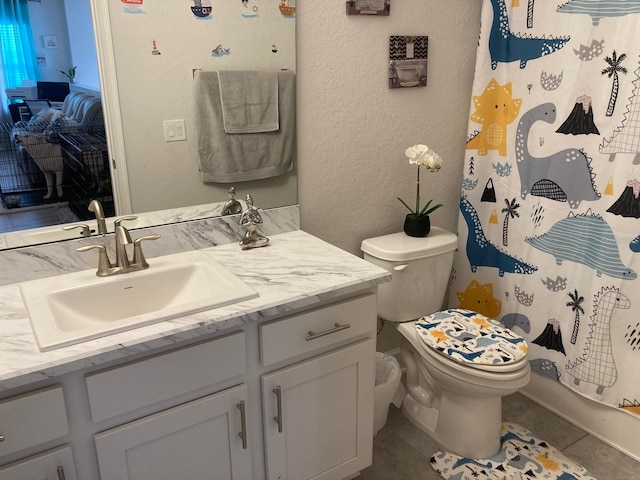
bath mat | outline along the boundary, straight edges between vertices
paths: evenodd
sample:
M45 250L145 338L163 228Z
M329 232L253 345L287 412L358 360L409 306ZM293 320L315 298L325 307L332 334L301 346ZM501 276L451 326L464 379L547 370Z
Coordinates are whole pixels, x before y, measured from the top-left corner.
M513 423L503 423L501 433L502 450L492 457L487 459L472 459L461 457L451 452L439 451L434 454L431 459L431 465L444 480L596 480L595 476L558 450L523 427Z

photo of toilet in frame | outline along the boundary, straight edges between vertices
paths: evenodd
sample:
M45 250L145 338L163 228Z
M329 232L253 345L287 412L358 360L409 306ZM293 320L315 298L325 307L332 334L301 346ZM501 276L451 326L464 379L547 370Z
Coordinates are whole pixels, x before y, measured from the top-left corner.
M390 36L389 45L389 65L388 80L389 88L427 87L427 72L428 40L428 36Z

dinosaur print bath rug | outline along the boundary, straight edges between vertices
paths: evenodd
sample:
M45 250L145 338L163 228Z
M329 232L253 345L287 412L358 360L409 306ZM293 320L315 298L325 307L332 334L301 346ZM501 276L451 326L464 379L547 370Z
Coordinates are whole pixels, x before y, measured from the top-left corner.
M472 459L461 457L451 452L439 451L434 454L431 459L431 465L442 478L446 480L566 480L596 480L595 476L559 451L521 426L513 423L503 423L501 434L502 449L493 457L486 459Z

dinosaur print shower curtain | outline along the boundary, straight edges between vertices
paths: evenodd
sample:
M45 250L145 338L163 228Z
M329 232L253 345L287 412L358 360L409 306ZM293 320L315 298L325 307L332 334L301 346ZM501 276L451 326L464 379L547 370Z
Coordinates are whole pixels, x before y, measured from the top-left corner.
M466 150L458 231L460 242L453 271L450 305L474 310L496 319L527 339L532 370L600 403L640 416L640 191L640 0L568 0L563 3L549 0L484 0Z

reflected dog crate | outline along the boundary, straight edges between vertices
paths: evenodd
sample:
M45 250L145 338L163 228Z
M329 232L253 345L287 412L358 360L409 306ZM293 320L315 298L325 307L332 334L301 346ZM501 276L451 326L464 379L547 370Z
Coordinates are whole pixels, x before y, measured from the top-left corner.
M65 174L65 184L70 188L66 189L68 193L69 206L74 213L84 220L93 218L93 214L87 210L91 200L96 199L102 203L105 216L114 216L115 212L108 160L108 152L106 138L102 133L66 133L59 136L63 153Z

